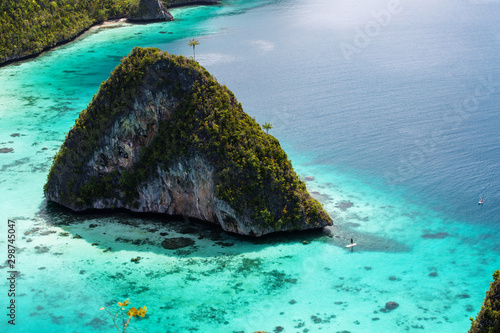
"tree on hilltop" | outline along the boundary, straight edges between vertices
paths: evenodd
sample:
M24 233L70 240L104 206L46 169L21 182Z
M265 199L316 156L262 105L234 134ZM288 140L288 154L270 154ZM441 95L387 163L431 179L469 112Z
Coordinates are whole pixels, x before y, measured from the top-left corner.
M189 43L188 45L193 47L193 58L195 61L195 49L196 45L199 45L200 44L194 37Z

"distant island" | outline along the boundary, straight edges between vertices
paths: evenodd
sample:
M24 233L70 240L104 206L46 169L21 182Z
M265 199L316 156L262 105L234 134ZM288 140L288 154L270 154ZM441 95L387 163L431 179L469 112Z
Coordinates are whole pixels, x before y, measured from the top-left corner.
M166 8L200 4L216 4L219 0L167 0L116 0L98 1L82 0L76 1L54 0L16 0L16 1L0 1L0 65L37 55L43 51L72 40L94 25L113 19L127 18L133 22L142 22L164 20L174 19Z
M472 323L469 333L493 333L500 332L500 271L496 270L493 275L494 281L490 285L490 289L486 292L486 296L480 311L475 320L471 317Z
M103 83L87 109L83 110L54 160L44 191L48 199L75 210L124 208L133 211L188 216L220 225L224 230L245 235L259 236L278 231L301 230L324 227L333 223L318 201L310 196L275 137L265 132L242 108L231 91L219 83L197 62L182 56L171 55L156 48L140 48L136 47L112 73L109 79Z

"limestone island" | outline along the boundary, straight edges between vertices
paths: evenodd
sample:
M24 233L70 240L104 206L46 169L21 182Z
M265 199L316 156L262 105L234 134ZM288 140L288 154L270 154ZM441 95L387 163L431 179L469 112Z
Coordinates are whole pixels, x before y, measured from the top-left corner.
M136 7L131 11L127 18L131 21L137 21L141 22L154 21L173 20L173 16L167 11L163 4L161 0L140 0Z
M44 190L46 198L76 211L123 208L131 211L157 213L190 217L220 225L226 231L245 235L260 236L273 232L312 229L331 225L332 221L319 202L310 196L304 183L300 180L276 138L264 132L258 123L242 110L242 106L228 88L220 84L197 62L182 56L172 55L155 48L136 48L113 70L109 79L104 82L86 109L82 111L54 159Z

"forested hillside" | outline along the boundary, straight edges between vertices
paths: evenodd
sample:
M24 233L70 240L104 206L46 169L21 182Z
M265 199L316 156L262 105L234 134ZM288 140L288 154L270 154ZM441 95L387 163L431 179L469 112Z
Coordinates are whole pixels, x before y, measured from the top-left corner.
M0 63L38 53L44 49L73 38L86 29L98 22L113 18L124 17L138 4L139 0L17 0L0 1Z
M472 324L469 333L496 333L500 332L500 271L496 270L493 275L494 281L490 285L490 289L486 292L486 296L480 311L476 319L472 321Z

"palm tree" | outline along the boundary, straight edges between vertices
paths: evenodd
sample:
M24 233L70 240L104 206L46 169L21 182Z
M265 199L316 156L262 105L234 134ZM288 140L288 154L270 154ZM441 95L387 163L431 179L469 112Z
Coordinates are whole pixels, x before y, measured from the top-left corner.
M268 131L273 128L272 124L268 122L267 122L263 125L262 126L265 131L266 129L266 134L268 134Z
M195 46L200 44L197 40L196 41L194 37L189 43L188 45L193 47L193 57L195 61Z

